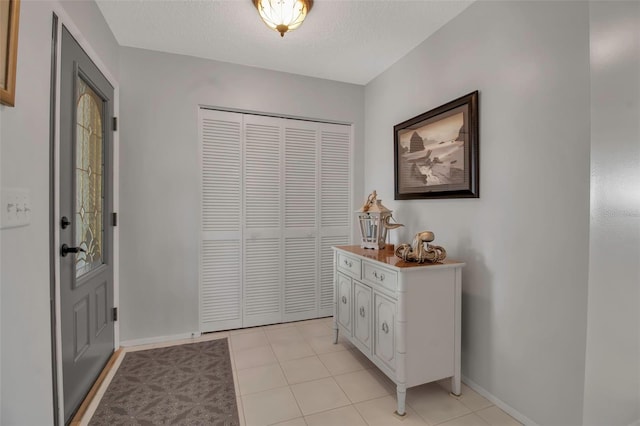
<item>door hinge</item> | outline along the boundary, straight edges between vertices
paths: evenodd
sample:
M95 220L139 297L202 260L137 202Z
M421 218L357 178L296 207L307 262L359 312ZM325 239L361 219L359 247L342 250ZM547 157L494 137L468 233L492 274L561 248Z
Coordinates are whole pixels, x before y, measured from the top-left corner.
M118 222L117 212L113 212L112 215L112 226L116 227Z
M112 309L112 313L113 321L118 321L118 309L117 307L113 307Z
M112 123L113 131L117 131L118 129L118 119L117 117L113 117L112 119Z

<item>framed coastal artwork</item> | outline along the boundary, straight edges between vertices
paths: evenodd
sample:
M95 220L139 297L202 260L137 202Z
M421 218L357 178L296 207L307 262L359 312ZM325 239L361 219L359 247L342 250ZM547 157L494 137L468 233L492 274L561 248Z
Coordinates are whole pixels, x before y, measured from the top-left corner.
M9 106L14 106L15 100L15 88L17 57L18 29L20 0L0 0L0 103Z
M395 200L435 198L479 198L479 150L478 91L475 91L396 125L394 131Z

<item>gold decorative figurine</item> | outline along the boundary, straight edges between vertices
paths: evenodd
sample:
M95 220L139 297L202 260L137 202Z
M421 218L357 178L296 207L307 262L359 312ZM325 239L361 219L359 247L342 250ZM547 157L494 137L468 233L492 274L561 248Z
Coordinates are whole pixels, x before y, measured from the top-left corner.
M415 236L411 245L407 244L403 244L397 247L395 251L395 255L405 261L422 263L426 262L435 263L442 262L446 257L446 251L443 247L427 244L433 241L435 237L433 232L429 231L422 231Z

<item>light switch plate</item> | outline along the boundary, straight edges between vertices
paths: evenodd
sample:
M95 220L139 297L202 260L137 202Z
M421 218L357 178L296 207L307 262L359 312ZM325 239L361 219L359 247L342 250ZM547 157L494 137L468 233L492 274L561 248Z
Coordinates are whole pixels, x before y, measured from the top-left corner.
M31 218L31 208L30 191L27 189L13 188L2 188L0 191L0 228L2 229L26 226L30 224Z

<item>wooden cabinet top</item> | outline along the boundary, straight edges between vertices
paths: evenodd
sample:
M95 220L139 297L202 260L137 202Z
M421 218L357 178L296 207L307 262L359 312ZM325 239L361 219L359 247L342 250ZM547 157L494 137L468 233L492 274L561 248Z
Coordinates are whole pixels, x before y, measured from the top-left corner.
M347 246L336 246L332 249L345 252L349 254L357 256L367 260L371 260L379 262L391 267L405 271L413 269L432 268L444 268L459 267L466 266L464 262L454 260L446 259L441 263L428 263L406 262L395 255L394 250L388 249L377 250L373 249L366 249L362 248L358 245L351 245Z

